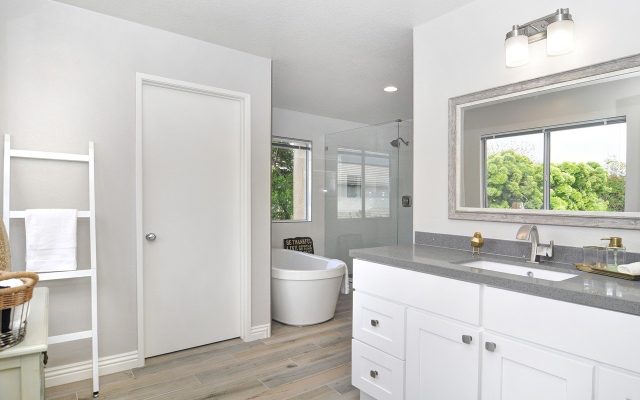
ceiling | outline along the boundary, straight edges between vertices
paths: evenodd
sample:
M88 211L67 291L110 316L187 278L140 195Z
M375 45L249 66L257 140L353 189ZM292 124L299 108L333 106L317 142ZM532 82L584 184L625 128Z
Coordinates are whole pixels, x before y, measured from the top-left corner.
M273 106L292 110L365 123L373 123L412 117L412 27L443 14L473 0L57 0L76 6L188 36L272 59L273 63ZM398 92L388 94L381 89L388 85L398 86Z

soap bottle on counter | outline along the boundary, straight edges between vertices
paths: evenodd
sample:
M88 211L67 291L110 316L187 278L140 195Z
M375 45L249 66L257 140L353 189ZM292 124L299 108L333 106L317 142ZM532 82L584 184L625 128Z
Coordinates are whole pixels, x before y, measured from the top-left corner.
M612 270L617 271L618 266L625 263L625 258L626 250L623 245L621 237L609 237L601 239L609 241L605 249L606 255L605 259L607 268Z

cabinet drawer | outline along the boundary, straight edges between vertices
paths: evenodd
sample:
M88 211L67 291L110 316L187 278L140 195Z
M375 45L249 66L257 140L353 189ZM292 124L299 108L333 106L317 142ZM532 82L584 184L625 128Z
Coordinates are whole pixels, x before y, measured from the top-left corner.
M640 400L640 376L636 376L612 370L608 368L598 367L596 372L597 380L596 400Z
M375 295L413 307L475 325L480 325L480 286L475 284L375 263L356 259L353 263L354 277L354 288L358 291Z
M363 342L398 358L404 359L404 339L405 317L405 307L401 305L368 295L356 291L353 296L353 337Z
M612 331L618 338L636 338L640 329L640 317L571 303L487 287L484 292L483 319L485 328L580 356L612 365L635 372L640 372L640 347L625 340L612 340Z
M404 362L357 340L352 340L352 384L359 389L368 394L377 400L403 400L404 366Z

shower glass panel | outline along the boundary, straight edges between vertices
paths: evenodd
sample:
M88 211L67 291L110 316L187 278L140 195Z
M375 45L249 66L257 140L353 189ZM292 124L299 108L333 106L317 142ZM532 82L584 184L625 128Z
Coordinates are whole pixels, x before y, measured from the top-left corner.
M395 122L365 127L325 135L325 194L324 198L325 218L325 256L344 260L351 269L352 260L348 253L350 249L412 243L412 153L413 127L411 121ZM403 207L403 195L408 199Z

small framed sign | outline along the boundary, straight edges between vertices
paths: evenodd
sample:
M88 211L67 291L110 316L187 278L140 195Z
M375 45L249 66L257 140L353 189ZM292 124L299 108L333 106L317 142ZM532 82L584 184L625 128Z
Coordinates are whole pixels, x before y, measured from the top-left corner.
M313 240L309 237L297 237L293 238L284 238L284 249L286 249L303 252L314 254Z

